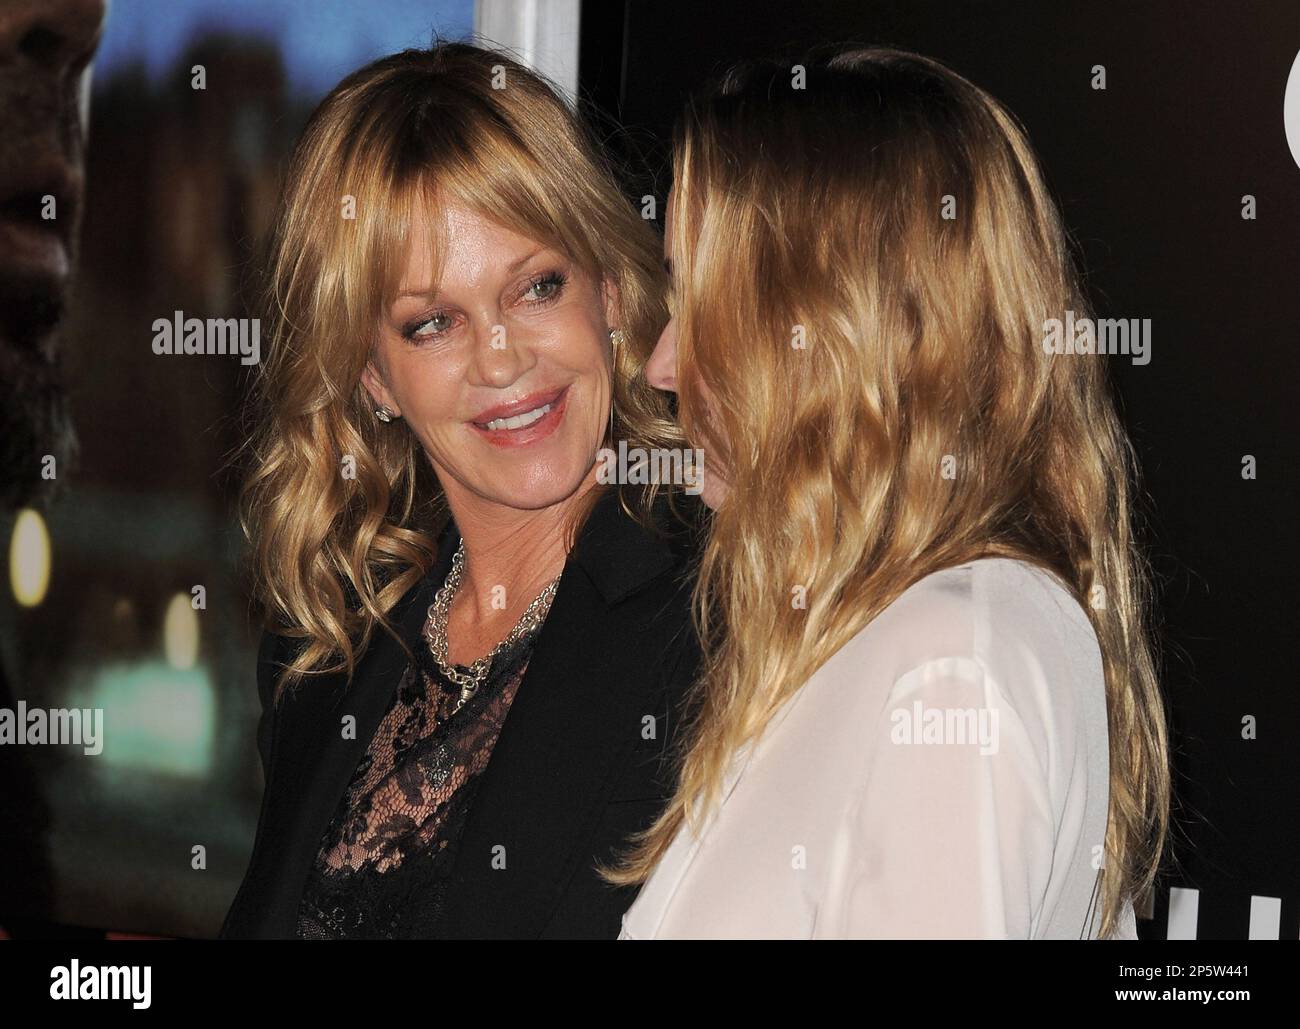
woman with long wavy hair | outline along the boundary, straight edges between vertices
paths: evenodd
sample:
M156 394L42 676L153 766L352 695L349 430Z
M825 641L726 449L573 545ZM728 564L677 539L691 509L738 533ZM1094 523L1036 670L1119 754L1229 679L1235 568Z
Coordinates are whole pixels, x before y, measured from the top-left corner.
M1088 316L1060 220L1021 127L990 95L932 60L895 50L864 49L812 56L799 73L786 64L743 64L688 109L678 127L665 251L671 264L673 314L647 370L651 383L677 393L683 432L708 458L702 498L715 510L695 596L706 661L683 737L680 779L671 804L609 878L646 884L624 919L623 937L1136 937L1133 900L1153 883L1168 822L1167 729L1145 622L1147 586L1131 523L1134 460L1109 395L1103 355L1048 352L1051 320Z
M251 863L221 931L224 937L614 937L635 888L611 890L595 871L627 834L650 824L670 793L661 757L698 656L690 619L689 540L670 492L603 479L597 456L603 446L669 447L677 438L665 399L640 373L666 318L658 239L622 192L598 144L548 84L503 53L449 42L380 59L344 79L314 111L293 154L269 253L265 304L270 356L261 371L243 509L257 598L268 616L257 669L262 711L257 737L266 783Z

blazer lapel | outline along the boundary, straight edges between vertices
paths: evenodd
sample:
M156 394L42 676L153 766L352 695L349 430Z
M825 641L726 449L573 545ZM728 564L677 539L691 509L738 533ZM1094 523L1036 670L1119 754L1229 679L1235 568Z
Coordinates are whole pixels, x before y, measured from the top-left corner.
M289 871L281 883L281 895L273 900L276 936L289 937L296 935L297 914L305 881L318 855L325 832L392 699L408 660L403 650L389 633L377 628L370 646L358 664L350 687L341 673L304 683L287 702L290 706L281 743L285 752L275 760L277 769L295 769L299 778L280 785L281 795L289 798L284 846L288 848L283 867ZM395 629L409 643L417 641L436 582L440 584L449 569L455 540L450 549L440 542L438 562L427 577L398 602L389 616Z
M635 747L659 677L646 648L663 644L645 625L655 615L628 599L677 563L670 546L649 534L621 510L615 490L599 500L578 538L487 767L481 774L453 868L442 934L454 938L539 937L574 874L592 861L590 842L612 779ZM278 751L272 773L278 810L268 815L267 849L283 855L280 874L264 888L266 935L294 937L303 888L329 824L388 707L407 662L394 638L380 629L359 664L350 687L341 674L306 682L290 697L277 721ZM395 607L389 619L409 645L420 645L420 630L433 594L446 577L460 535L451 523L440 539L438 564ZM355 733L343 734L347 717L355 718Z
M636 744L656 677L637 639L645 634L645 612L624 601L640 587L675 565L670 549L650 536L620 510L613 491L599 501L577 541L487 767L482 774L458 850L444 920L444 935L457 938L532 938L540 936L572 876L593 859L589 843L612 777Z

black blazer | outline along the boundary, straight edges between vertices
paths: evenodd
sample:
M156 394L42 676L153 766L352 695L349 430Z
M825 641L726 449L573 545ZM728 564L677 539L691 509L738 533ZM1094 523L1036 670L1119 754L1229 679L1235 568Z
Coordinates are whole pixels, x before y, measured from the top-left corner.
M569 555L555 598L474 798L457 851L443 924L451 938L616 938L636 887L613 888L597 877L592 863L610 859L629 834L650 824L670 795L675 773L667 752L679 727L684 696L698 669L700 650L689 618L695 535L675 524L660 502L656 514L672 535L661 539L623 513L615 489L598 500ZM272 709L273 670L292 642L267 632L260 648L257 673L263 712L256 734L266 783L253 850L245 877L220 931L221 938L293 938L305 880L329 823L392 697L405 665L405 654L388 634L378 629L347 688L342 674L307 680ZM439 560L428 576L399 602L389 617L411 647L423 645L419 634L434 593L444 580L460 536L452 524L439 540ZM340 720L355 715L356 740L343 739ZM687 497L678 507L697 516L698 503ZM504 846L505 869L493 869L493 856Z

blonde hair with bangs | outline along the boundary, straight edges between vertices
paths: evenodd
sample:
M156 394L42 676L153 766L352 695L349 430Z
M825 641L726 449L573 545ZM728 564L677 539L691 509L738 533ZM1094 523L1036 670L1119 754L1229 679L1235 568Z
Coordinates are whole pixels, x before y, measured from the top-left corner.
M250 469L241 498L241 520L251 543L255 594L278 631L303 643L278 688L314 675L352 670L377 626L393 632L384 615L426 574L436 557L436 534L449 514L421 446L403 422L382 424L360 379L376 343L380 314L399 288L411 226L442 198L457 200L483 216L562 252L599 283L606 278L618 287L622 343L613 356L614 437L639 446L670 446L679 438L663 395L647 386L640 373L666 319L663 273L656 234L620 190L612 163L551 86L503 52L457 43L441 43L427 50L407 50L376 61L345 78L316 108L298 142L283 185L280 214L268 247L262 315L270 352L257 380L254 424L245 448ZM570 524L570 542L597 497L598 487ZM652 489L623 504L647 515ZM355 459L355 479L339 473L345 454Z

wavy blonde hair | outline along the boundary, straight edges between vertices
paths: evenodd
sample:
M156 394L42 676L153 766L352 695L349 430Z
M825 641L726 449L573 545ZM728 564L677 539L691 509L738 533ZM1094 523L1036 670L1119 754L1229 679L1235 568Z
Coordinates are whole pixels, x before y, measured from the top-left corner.
M254 594L278 632L303 639L276 692L306 676L352 670L378 625L395 634L385 614L429 570L436 556L436 536L449 512L419 443L403 422L380 423L360 377L376 343L380 313L400 288L409 226L441 198L451 198L495 222L561 251L598 282L606 278L618 286L622 340L613 357L613 438L644 446L666 446L679 438L663 395L647 386L640 372L666 319L664 276L656 235L620 190L614 164L551 86L503 52L459 43L442 43L426 50L409 50L375 61L341 81L312 113L291 159L267 253L262 311L270 352L257 380L254 423L244 451L250 468L241 496L241 521L250 542ZM596 500L597 486L569 526L570 541ZM647 489L632 501L646 515L654 492ZM339 472L345 455L355 460L355 477ZM434 238L433 268L446 243Z
M1110 796L1103 879L1103 935L1110 935L1122 903L1152 886L1167 830L1170 781L1166 721L1145 620L1148 589L1129 514L1135 460L1109 394L1104 356L1048 356L1041 347L1045 319L1087 313L1061 222L1021 127L991 96L931 59L890 49L862 49L806 59L807 90L792 89L790 66L748 65L731 71L717 90L689 106L676 131L672 258L678 338L679 415L686 435L725 469L731 492L716 514L697 585L695 615L707 657L684 737L680 782L668 808L609 877L614 882L644 881L685 821L696 827L716 800L731 758L822 665L907 588L932 572L987 556L1031 561L1057 576L1086 610L1103 653L1110 740ZM807 585L807 610L793 610L788 593L793 583ZM955 481L938 474L948 453L959 462ZM1104 587L1105 607L1088 603L1095 585ZM955 200L956 218L941 217L945 195ZM806 333L806 350L792 346L796 325Z

